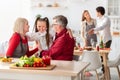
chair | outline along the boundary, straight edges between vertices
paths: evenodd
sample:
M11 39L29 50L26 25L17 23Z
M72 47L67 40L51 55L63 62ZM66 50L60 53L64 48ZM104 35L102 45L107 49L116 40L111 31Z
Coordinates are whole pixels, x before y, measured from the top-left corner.
M97 72L97 68L98 70L101 66L102 68L102 64L100 60L99 52L94 50L92 51L83 51L83 55L81 60L84 62L89 62L90 64L86 69L89 71L95 71L97 80L99 80L98 73Z
M5 54L7 49L8 43L8 41L3 41L5 42L1 42L0 45L0 53L1 53Z
M119 68L120 62L120 53L115 60L108 61L108 67L110 68L114 67L117 68L118 73L119 77L120 80L120 72Z

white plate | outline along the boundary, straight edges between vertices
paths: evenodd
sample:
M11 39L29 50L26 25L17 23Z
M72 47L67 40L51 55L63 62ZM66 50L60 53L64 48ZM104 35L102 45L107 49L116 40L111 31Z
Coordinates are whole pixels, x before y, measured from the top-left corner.
M0 62L0 64L4 65L8 65L13 63L15 62Z

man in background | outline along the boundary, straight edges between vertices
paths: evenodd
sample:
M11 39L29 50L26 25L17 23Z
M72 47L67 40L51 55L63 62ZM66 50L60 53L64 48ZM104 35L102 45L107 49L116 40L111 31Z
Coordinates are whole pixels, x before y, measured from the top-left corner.
M110 48L112 42L112 38L110 30L110 26L111 24L110 20L107 16L103 15L105 14L105 10L104 7L100 6L96 8L97 17L98 17L97 21L97 25L96 28L94 28L88 31L90 32L87 33L91 34L95 33L99 31L100 35L101 37L102 35L103 42L105 46L103 47L108 48ZM104 68L102 68L103 74L104 72ZM102 60L103 62L103 59L101 56Z

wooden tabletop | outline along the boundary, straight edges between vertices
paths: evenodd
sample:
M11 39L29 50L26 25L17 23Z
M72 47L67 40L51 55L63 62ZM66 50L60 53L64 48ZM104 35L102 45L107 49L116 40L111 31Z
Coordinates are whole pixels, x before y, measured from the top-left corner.
M109 48L103 48L105 49L101 49L98 51L102 54L103 53L109 53L111 49ZM74 55L80 55L78 56L82 55L83 51L82 49L82 51L78 50L74 50ZM96 50L96 49L95 48L95 50Z
M78 50L74 50L74 55L79 55L77 56L82 55L83 51Z
M69 61L64 61L52 60L52 64L55 64L57 66L52 70L30 70L16 69L11 69L10 70L9 65L0 64L0 74L4 73L3 72L7 74L8 73L14 73L17 74L15 73L25 74L23 73L28 74L39 74L52 75L67 76L76 76L82 71L89 65L89 63L83 62Z

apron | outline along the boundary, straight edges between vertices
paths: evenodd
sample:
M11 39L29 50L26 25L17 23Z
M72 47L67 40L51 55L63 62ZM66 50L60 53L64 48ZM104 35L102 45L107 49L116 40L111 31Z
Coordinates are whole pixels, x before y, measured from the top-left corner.
M85 28L86 33L87 45L87 46L91 46L91 41L92 39L94 43L93 44L94 48L95 46L96 48L97 38L96 34L93 34L89 35L88 32L90 29L95 28L95 27L94 23L90 25L87 24L87 21L86 23L86 30Z
M25 55L27 52L27 45L28 47L27 43L25 44L22 43L22 39L20 35L20 43L19 44L15 50L13 54L13 57L16 58L20 58L20 57ZM25 38L26 38L26 37L25 36Z

